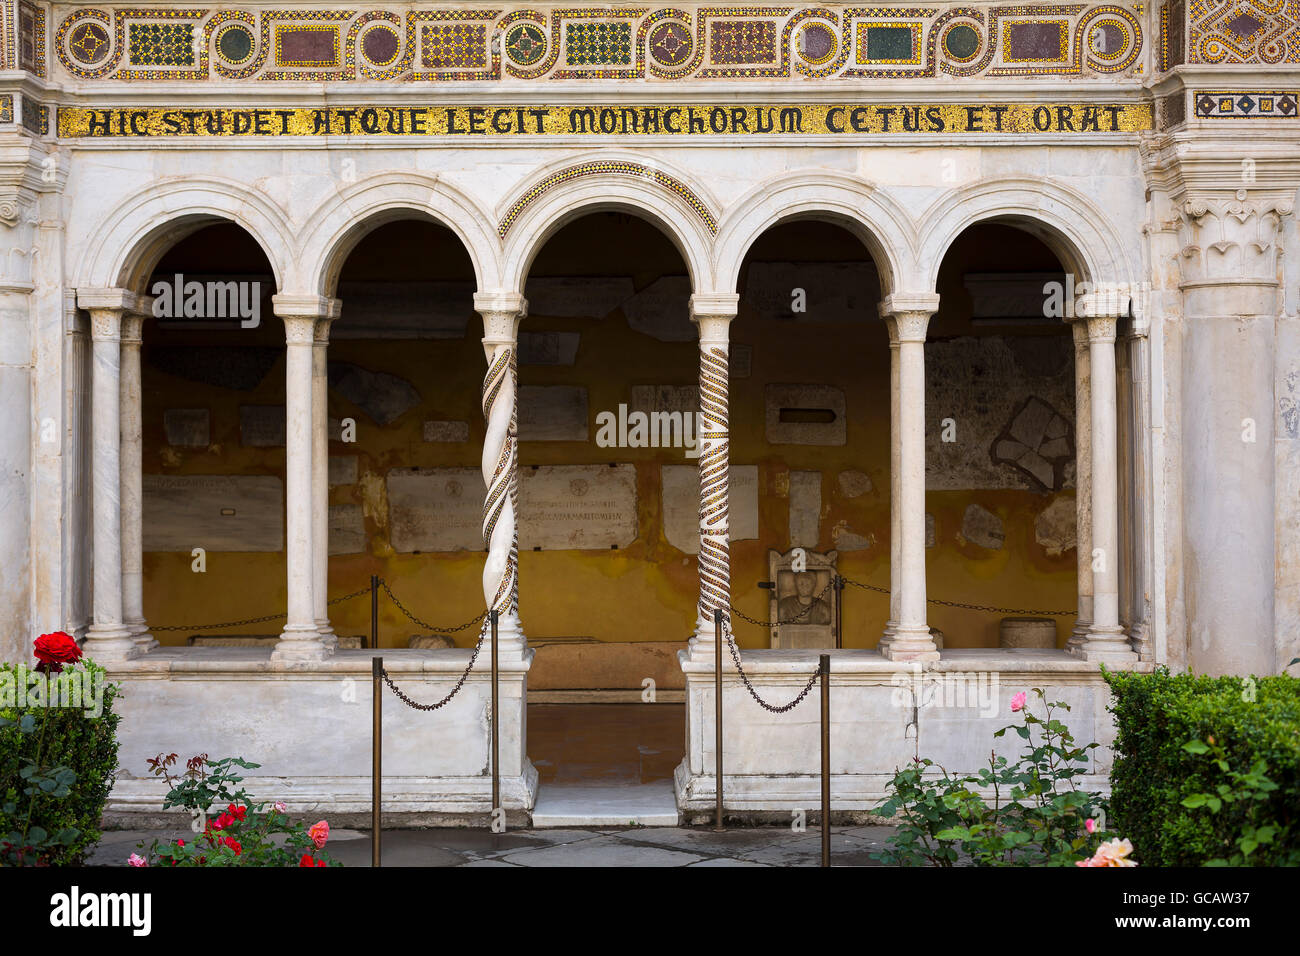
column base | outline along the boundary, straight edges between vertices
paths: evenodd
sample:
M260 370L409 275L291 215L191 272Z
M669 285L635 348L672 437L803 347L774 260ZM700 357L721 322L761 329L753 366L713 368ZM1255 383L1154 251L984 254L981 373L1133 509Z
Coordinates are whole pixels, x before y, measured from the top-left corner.
M1074 644L1074 636L1066 646L1066 651L1073 656L1092 662L1099 662L1120 664L1137 662L1139 658L1130 645L1126 632L1118 626L1101 626L1093 624L1089 626L1085 638Z
M712 666L715 656L715 646L716 629L714 621L710 618L706 620L697 618L695 631L688 641L688 652L690 660L706 663ZM726 646L725 629L723 635L723 651L724 657L729 657L730 653ZM724 629L728 624L724 620Z
M328 620L317 620L316 625L317 632L320 636L320 640L323 646L332 652L338 649L338 637Z
M498 660L522 660L528 653L527 641L518 616L512 614L498 619ZM480 659L490 664L491 644L490 621L486 621L480 626L484 628L484 639L480 655Z
M924 625L898 625L891 636L887 631L879 647L880 652L885 658L898 661L936 661L940 659L940 653L928 627Z
M285 628L278 643L273 650L271 657L272 661L295 662L321 661L333 655L333 648L326 646L315 626L293 626Z
M87 632L86 639L83 649L84 654L97 662L121 661L133 659L139 656L142 652L130 630L121 624L102 625L92 625Z
M160 644L149 631L147 624L143 621L128 622L125 626L132 635L137 647L142 654L160 646Z

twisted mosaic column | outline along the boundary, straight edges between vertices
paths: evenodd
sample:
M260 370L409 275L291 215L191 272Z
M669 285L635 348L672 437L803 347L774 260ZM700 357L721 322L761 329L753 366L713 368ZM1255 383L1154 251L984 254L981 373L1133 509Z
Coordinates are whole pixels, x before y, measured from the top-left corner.
M482 407L486 428L481 464L486 489L482 530L488 553L481 580L487 609L498 611L498 638L500 651L521 653L525 642L518 614L518 529L517 525L519 488L517 434L517 339L519 323L527 308L521 296L500 294L476 294L475 304L483 319L485 334L482 340L488 365L482 389Z
M699 594L695 637L692 642L692 654L712 657L712 645L715 635L714 612L719 609L730 619L729 488L729 325L736 312L736 295L694 295L691 302L691 318L698 325L700 340L699 378L700 414L697 431L699 454L700 505L699 518Z

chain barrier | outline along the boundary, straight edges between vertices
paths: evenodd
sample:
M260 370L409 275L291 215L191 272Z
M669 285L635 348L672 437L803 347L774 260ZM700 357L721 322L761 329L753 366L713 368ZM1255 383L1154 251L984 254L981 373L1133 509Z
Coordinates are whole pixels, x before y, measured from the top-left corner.
M149 625L150 632L160 632L190 630L209 630L263 623L287 617L287 611L276 614L216 624L194 624L159 626ZM360 596L369 592L368 586L348 594L340 596L327 601L327 606L333 606Z
M791 711L805 699L820 675L820 666L813 673L807 683L795 698L783 706L774 705L764 700L757 692L753 686L743 668L736 644L733 639L729 621L724 620L723 630L733 662L745 688L757 703L769 712L779 714Z
M392 591L385 579L380 578L379 582L389 597L405 617L418 626L433 633L445 635L461 631L486 618L488 612L485 610L466 622L455 627L445 628L436 627L424 621L416 616L404 606Z
M486 621L480 631L479 638L474 647L469 663L450 692L441 700L433 703L423 704L411 698L398 688L385 668L381 668L382 678L398 699L413 709L423 711L431 711L439 709L448 703L458 694L473 668L489 629L489 625Z
M1077 609L1067 610L1049 610L999 607L966 603L929 598L927 603L956 608L996 613L1043 616L1077 616ZM862 583L841 576L841 580L848 584L861 589L878 593L889 594L891 589Z

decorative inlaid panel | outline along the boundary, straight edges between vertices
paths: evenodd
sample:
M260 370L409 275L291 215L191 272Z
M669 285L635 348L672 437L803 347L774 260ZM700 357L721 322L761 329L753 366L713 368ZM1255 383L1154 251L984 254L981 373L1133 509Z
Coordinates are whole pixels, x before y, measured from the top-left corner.
M39 77L46 77L46 18L44 9L32 3L22 0L17 4L18 18L17 43L18 47L18 68L30 72Z
M1186 0L1188 25L1187 62L1205 64L1300 64L1300 0L1244 0L1232 3L1218 3L1213 0Z
M1222 119L1291 119L1296 117L1300 98L1300 91L1209 91L1197 91L1192 95L1197 118Z
M55 56L67 76L87 80L235 79L317 82L372 79L385 81L611 79L898 77L1140 74L1144 71L1143 2L1029 4L975 3L965 6L795 6L569 7L549 9L436 8L423 6L381 9L187 9L164 7L56 7ZM1224 20L1223 29L1239 30L1234 49L1273 51L1266 41L1296 0L1244 0L1250 13ZM1160 14L1162 51L1175 41L1174 5L1189 2L1193 17L1207 0L1167 0ZM33 50L33 65L44 58ZM1270 1L1280 12L1268 15Z

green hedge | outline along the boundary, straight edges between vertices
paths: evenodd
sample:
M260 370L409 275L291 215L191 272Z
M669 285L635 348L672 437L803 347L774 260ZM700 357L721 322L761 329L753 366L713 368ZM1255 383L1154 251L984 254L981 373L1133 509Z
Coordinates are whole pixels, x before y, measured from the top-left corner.
M1300 726L1300 681L1285 675L1255 678L1172 675L1162 668L1153 674L1111 673L1105 675L1112 690L1117 732L1112 773L1111 828L1133 841L1135 858L1145 866L1200 866L1217 859L1231 859L1245 827L1276 826L1279 839L1259 847L1248 859L1253 865L1300 865ZM1218 787L1233 784L1233 778L1216 764L1214 756L1189 752L1183 746L1196 739L1220 748L1230 771L1247 772L1262 759L1268 779L1278 786L1260 799L1223 801L1219 808L1183 806L1183 801L1194 794L1219 792Z
M21 734L16 724L0 725L0 833L25 830L31 798L23 793L24 782L19 775L28 758L35 760L39 746L41 767L66 766L77 774L69 795L59 798L38 795L30 817L31 826L40 827L53 834L71 826L80 832L70 845L56 849L42 861L51 865L74 865L82 863L87 852L99 841L102 814L117 766L118 748L116 729L120 717L112 711L117 688L103 679L102 688L102 713L92 717L84 707L46 707L26 702L26 706L18 707L19 697L9 697L17 679L30 672L0 663L0 679L7 689L0 701L0 716L16 723L25 713L34 716L34 733ZM104 670L85 659L54 678L61 688L79 673L82 680L96 672L102 680ZM13 815L4 814L3 805L13 802L17 805Z

